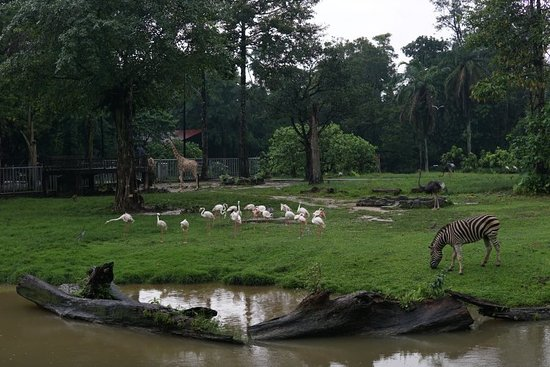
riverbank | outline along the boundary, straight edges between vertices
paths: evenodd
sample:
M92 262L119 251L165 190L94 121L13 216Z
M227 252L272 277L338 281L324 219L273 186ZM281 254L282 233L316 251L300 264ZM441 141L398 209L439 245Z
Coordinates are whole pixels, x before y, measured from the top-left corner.
M544 306L550 304L550 208L548 197L526 197L513 195L511 189L517 177L512 175L472 175L456 174L445 179L449 191L445 196L455 204L437 211L428 209L388 210L356 208L353 203L362 197L370 196L374 187L399 187L409 195L410 189L416 186L416 175L374 175L362 180L332 180L313 189L304 183L258 187L209 187L197 191L144 194L148 212L133 214L135 221L126 233L121 222L104 223L108 219L121 215L110 210L113 197L44 198L12 198L0 200L0 222L3 226L0 236L0 282L14 285L22 274L32 274L53 284L78 282L75 278L94 265L114 260L117 284L146 283L200 283L220 281L226 284L271 285L286 288L322 288L341 294L362 290L377 291L405 301L417 298L426 293L439 275L444 274L444 287L509 306ZM482 242L464 245L464 276L445 272L450 260L451 248L445 247L443 260L437 270L430 269L428 246L439 228L450 221L482 213L495 214L501 221L502 266L495 267L493 253L486 268L479 266L485 250ZM298 224L287 226L277 221L262 223L244 223L236 235L229 217L215 220L211 230L197 212L201 206L210 209L217 203L236 205L238 200L243 208L247 203L262 204L274 208L274 216L281 217L280 203L285 202L295 209L300 202L311 211L323 205L327 211L326 230L319 237L310 222L301 237ZM156 212L173 214L160 216L169 224L163 243L156 223ZM178 223L185 218L192 224L187 238L183 236Z

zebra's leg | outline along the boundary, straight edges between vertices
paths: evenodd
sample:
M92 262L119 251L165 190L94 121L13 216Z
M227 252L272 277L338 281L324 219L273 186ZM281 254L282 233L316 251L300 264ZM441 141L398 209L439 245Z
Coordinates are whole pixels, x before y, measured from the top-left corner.
M496 253L496 266L500 266L501 262L500 257L500 244L495 234L494 236L491 236L490 241L495 249Z
M463 257L461 251L461 244L457 244L459 245L454 245L453 247L455 250L455 255L458 261L459 267L459 274L462 275L463 275L463 261L462 263Z
M481 264L482 267L484 267L488 261L492 248L491 242L487 235L483 238L484 240L484 241L486 249L486 253L484 258Z
M448 269L449 273L451 271L453 271L456 257L457 256L456 251L454 247L455 246L452 246L453 252L452 251L451 263L450 267Z

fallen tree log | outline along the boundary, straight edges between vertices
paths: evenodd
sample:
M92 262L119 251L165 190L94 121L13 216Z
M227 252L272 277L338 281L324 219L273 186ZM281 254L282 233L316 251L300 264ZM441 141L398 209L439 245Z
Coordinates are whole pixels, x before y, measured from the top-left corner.
M157 304L141 303L130 299L122 294L117 287L111 284L113 291L113 299L93 299L74 296L31 275L25 275L20 280L15 288L19 295L33 302L39 306L64 318L81 320L96 323L143 328L155 332L161 332L186 337L212 341L225 342L241 344L242 342L232 336L206 329L209 319L217 315L217 311L207 308L199 307L183 310L178 310ZM67 290L71 287L63 287Z
M527 321L550 320L550 307L524 307L512 308L492 303L492 302L457 292L448 290L447 293L454 298L467 303L477 306L480 314L489 317L505 319L517 321Z
M428 300L405 309L397 301L389 300L381 294L370 292L359 292L342 296L331 300L327 291L313 294L305 298L295 310L289 314L250 326L248 330L249 337L253 340L285 339L345 335L372 335L376 336L428 332L445 332L466 329L474 322L464 304L448 296L435 300Z

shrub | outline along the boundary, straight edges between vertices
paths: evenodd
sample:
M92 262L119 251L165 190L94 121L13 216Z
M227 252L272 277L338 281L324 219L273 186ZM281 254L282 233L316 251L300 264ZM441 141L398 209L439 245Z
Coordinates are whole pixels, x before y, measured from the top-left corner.
M441 156L441 163L444 167L449 163L453 163L458 167L462 167L462 162L465 158L465 156L463 152L463 149L454 145L453 144L450 151L445 153Z
M376 170L376 147L356 135L344 133L338 124L330 124L323 129L320 135L321 167L323 173L337 173L341 172L347 174L372 172ZM293 177L304 175L306 162L305 150L296 133L291 127L284 127L276 130L269 142L269 148L264 165L266 171L275 175L287 175Z

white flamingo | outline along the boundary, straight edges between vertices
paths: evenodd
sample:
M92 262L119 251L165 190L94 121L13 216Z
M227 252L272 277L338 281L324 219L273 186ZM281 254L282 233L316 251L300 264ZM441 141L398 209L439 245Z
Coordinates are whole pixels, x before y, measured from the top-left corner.
M129 225L133 223L134 221L133 217L128 213L125 213L120 216L120 217L112 219L107 220L105 223L106 224L110 222L122 220L124 223L124 233L128 232L129 226Z
M184 243L187 243L187 239L189 228L189 221L188 223L187 219L183 219L180 223L180 227L181 227L184 239Z
M201 216L207 220L207 228L210 230L212 227L215 217L213 213L209 211L206 211L204 207L201 207L199 210Z
M322 207L317 210L313 212L313 217L317 217L326 218L326 214L324 208L323 209Z
M242 223L242 219L239 211L237 210L230 212L230 218L234 223L234 237L236 237L237 233L239 230L240 226Z
M294 220L295 216L295 213L290 210L287 210L285 213L284 217L285 219L285 223L286 225L290 224L291 221Z
M264 219L271 219L273 216L272 212L268 211L270 210L264 209L265 210L261 211L261 214Z
M299 202L299 205L297 211L298 215L300 213L302 213L306 218L309 217L309 213L307 209L301 206L301 202Z
M305 227L307 224L307 220L303 213L298 213L300 214L295 215L294 220L298 221L298 222L300 225L300 237L302 237L304 232Z
M221 204L217 204L213 207L212 212L214 215L219 214L220 216L223 215L225 219L227 204L225 203Z
M159 218L160 217L160 213L157 213L157 220L156 222L157 226L160 230L161 242L165 241L164 240L164 234L167 230L167 223Z
M317 236L320 236L321 232L325 229L326 225L321 216L314 216L311 221L312 223L313 224L317 226Z
M283 213L284 212L292 211L290 207L286 204L285 203L281 203L280 205L280 209Z

